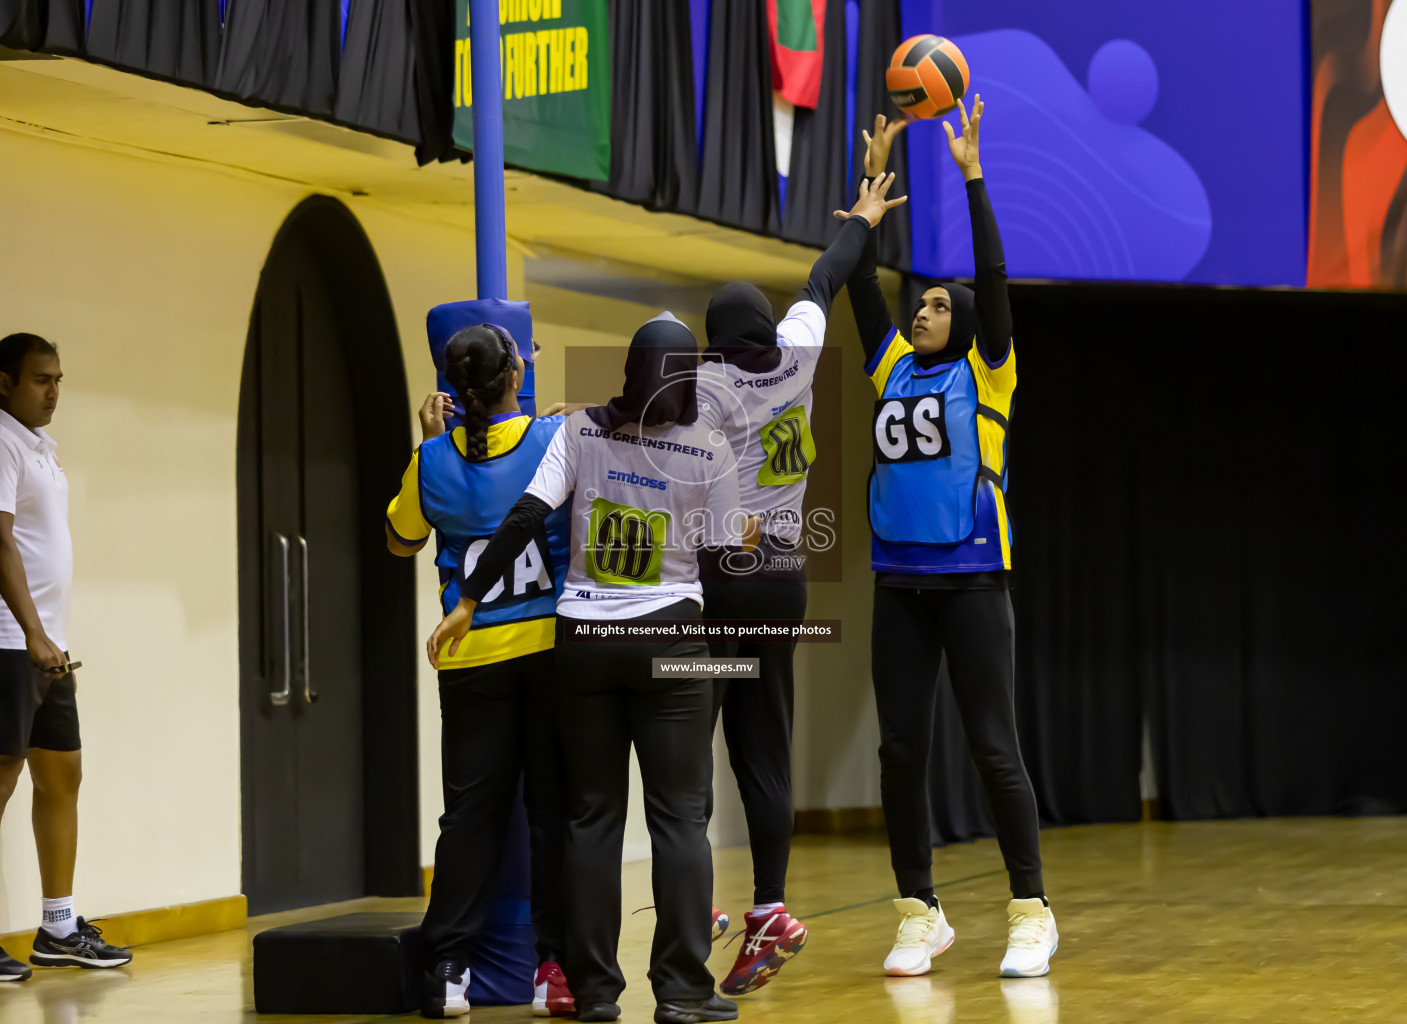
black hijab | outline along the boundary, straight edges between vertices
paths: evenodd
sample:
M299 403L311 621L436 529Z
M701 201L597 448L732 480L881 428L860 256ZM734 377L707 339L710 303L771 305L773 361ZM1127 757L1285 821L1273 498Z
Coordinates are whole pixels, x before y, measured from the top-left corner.
M952 307L948 341L944 348L937 352L922 355L915 353L914 363L923 370L964 359L973 345L980 327L977 315L975 295L969 287L952 282L926 282L910 278L910 310L916 312L922 301L922 294L932 287L944 287L950 295ZM909 328L912 324L912 311Z
M707 352L753 373L775 369L781 361L781 351L777 345L775 317L770 303L756 286L746 282L730 282L722 287L711 300L706 315Z
M672 423L687 425L697 420L696 379L698 348L692 332L671 314L666 312L644 324L632 337L625 363L625 382L622 392L606 405L587 409L587 415L599 426L614 430L630 422L646 427Z

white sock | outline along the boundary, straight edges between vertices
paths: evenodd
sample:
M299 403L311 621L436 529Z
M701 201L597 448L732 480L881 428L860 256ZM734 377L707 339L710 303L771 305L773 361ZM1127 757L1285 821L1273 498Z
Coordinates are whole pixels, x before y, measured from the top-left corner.
M782 902L776 902L764 904L755 904L749 915L755 917L769 914L785 907Z
M77 928L73 896L50 899L42 897L42 929L55 938L65 938L76 932Z

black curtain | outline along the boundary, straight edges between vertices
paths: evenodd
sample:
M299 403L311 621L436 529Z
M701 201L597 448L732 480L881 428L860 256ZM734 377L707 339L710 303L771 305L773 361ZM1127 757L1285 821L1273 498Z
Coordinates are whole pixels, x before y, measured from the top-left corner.
M772 86L765 0L713 0L710 19L710 38L702 164L697 212L700 216L732 226L776 236L781 231L772 111Z
M34 51L42 49L49 14L47 0L0 0L0 44L16 50Z
M1396 508L1379 489L1407 472L1407 437L1396 420L1397 383L1407 374L1407 297L1148 287L1027 285L1012 288L1020 376L1011 436L1011 504L1015 528L1019 724L1043 815L1050 821L1130 820L1137 816L1142 718L1150 723L1161 811L1172 818L1381 812L1407 810L1407 749L1398 734L1407 714L1407 666L1394 639L1407 607L1399 582L1407 568L1407 549Z
M1105 308L1120 289L1078 286L1055 287L1017 286L1012 289L1015 347L1019 378L1009 436L1010 480L1008 493L1015 537L1013 605L1016 613L1018 730L1043 820L1056 824L1139 820L1144 705L1138 666L1138 585L1141 566L1136 552L1137 421L1144 384L1132 378L1120 385L1132 366L1120 349L1145 346L1140 311Z
M12 49L69 55L79 55L83 52L84 38L84 0L0 0L0 44Z
M894 51L903 40L899 0L862 0L857 50L854 163L852 180L859 182L864 173L865 148L858 134L863 129L872 130L875 115L882 113L891 118L901 114L887 95L884 72ZM906 204L885 215L878 241L878 259L882 265L898 269L908 269L911 259L910 206ZM892 147L887 167L897 176L889 195L896 197L908 193L907 130L900 133Z
M229 0L215 87L216 91L247 103L324 118L332 117L336 94L340 28L339 0Z
M1407 377L1407 296L1100 285L1015 285L1012 296L1020 377L1010 438L1010 502L1016 539L1013 601L1016 611L1018 724L1024 756L1046 824L1138 819L1141 740L1148 721L1161 812L1172 819L1277 815L1391 813L1407 811L1407 752L1399 727L1407 718L1407 665L1396 636L1407 615L1407 545L1396 502L1382 492L1407 473L1407 435L1397 422L1398 382ZM990 822L950 696L939 700L931 781L935 844L991 834Z
M832 212L851 207L846 150L846 16L844 0L830 0L826 8L822 78L816 109L795 107L790 165L783 211L782 237L790 241L824 248L840 227Z
M1137 311L1152 347L1173 346L1176 326L1211 327L1220 345L1199 374L1176 373L1143 408L1137 517L1145 625L1141 638L1162 810L1174 818L1399 811L1407 809L1407 751L1399 727L1407 718L1407 669L1397 636L1407 608L1401 585L1407 558L1400 508L1389 492L1407 468L1407 439L1397 414L1401 380L1407 375L1407 296L1197 291L1197 307L1188 311L1177 291ZM1143 358L1144 372L1155 373L1153 358Z
M655 210L693 212L698 202L699 156L696 126L691 24L688 3L653 0L616 0L610 6L612 46L612 78L611 171L608 183L593 183L590 188Z
M454 113L453 93L455 80L454 54L455 50L455 4L446 0L411 0L410 11L413 28L415 94L419 118L417 160L422 165L435 161L468 160L468 154L455 149L452 136Z
M220 52L221 24L219 0L186 0L180 4L166 0L99 0L92 5L86 52L87 58L200 88L213 85Z
M408 0L358 0L351 5L346 31L334 115L335 120L397 139L418 143L420 128L415 61L415 34ZM444 61L452 72L453 34L446 37L450 50Z

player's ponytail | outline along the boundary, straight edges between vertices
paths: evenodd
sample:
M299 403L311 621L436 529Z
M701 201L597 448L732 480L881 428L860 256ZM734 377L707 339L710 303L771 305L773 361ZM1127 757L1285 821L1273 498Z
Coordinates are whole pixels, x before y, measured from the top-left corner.
M445 350L445 377L460 399L466 436L466 457L472 462L483 462L487 457L487 434L489 422L489 408L501 402L507 390L516 362L513 356L515 344L506 331L494 325L475 325L461 330L450 339Z

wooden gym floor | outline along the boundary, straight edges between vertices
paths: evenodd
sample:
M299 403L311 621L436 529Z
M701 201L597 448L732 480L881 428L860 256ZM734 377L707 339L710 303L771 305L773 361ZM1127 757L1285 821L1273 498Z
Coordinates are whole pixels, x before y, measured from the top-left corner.
M742 1021L783 1024L820 1021L1031 1024L1169 1021L1209 1022L1407 1021L1407 818L1353 820L1314 819L1079 827L1043 833L1048 889L1063 937L1048 979L1002 981L995 972L1004 948L1006 885L998 851L991 840L934 851L939 892L959 940L924 979L885 979L879 969L896 927L886 849L881 837L798 837L792 860L789 907L810 926L809 946L768 987L743 1000ZM249 937L272 924L359 908L406 909L420 900L369 900L253 920L241 931L142 947L130 968L110 972L40 971L24 985L0 985L0 1020L7 1024L117 1024L409 1020L417 1017L257 1017L253 1012ZM624 1022L649 1022L653 1005L644 975L653 916L649 911L625 918L621 957L629 985L623 998ZM732 848L715 851L719 903L738 921L750 898L748 851ZM648 862L626 865L626 908L650 904ZM472 1012L477 1024L532 1020L528 1007L482 1008ZM711 964L721 978L737 945L715 951Z

